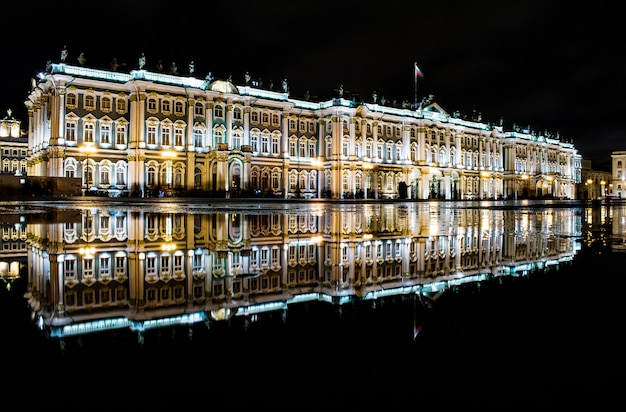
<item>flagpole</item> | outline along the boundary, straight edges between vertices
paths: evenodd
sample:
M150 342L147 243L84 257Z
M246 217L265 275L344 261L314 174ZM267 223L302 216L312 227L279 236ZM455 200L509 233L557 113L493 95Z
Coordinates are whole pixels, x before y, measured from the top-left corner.
M417 73L416 67L417 69L417 64L418 63L414 62L414 110L417 110L418 106L417 105L417 76L418 78Z

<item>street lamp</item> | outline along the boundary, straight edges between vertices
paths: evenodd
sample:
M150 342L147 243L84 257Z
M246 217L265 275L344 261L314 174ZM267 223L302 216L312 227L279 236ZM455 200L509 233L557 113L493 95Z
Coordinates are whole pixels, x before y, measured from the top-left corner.
M590 178L588 178L585 183L587 194L587 199L591 199L595 198L593 196L592 186L593 180Z
M88 145L82 146L79 149L81 157L84 157L82 175L82 191L84 196L87 189L91 188L94 182L93 171L89 166L89 161L92 154L96 152L96 148L92 145Z
M606 182L605 180L601 180L600 183L600 197L603 198L606 196L605 189Z
M158 182L162 185L165 184L167 188L172 188L173 180L173 160L176 156L176 152L173 150L167 150L162 152L162 157L166 159L165 161L166 169L165 182Z

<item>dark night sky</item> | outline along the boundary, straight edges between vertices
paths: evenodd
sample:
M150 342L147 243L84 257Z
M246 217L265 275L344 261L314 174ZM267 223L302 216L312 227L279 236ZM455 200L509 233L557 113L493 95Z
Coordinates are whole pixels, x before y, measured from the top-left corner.
M0 29L6 53L0 68L4 84L0 98L0 111L12 109L16 118L28 122L23 102L27 97L31 78L44 69L47 59L58 63L63 45L69 49L68 63L73 64L82 51L87 58L86 66L107 68L113 58L124 65L123 72L136 68L139 55L145 52L148 71L161 59L166 69L175 61L180 74L187 74L189 61L195 61L195 76L203 79L209 71L217 78L232 76L235 83L242 83L246 71L266 85L271 79L277 89L286 77L292 97L301 97L306 93L327 99L341 84L346 91L368 101L373 91L389 100L415 100L413 62L419 65L425 77L418 82L418 99L431 93L442 107L451 113L457 110L465 115L481 113L483 121L498 123L502 118L506 130L516 124L541 133L547 131L573 143L583 157L593 159L594 169L609 161L611 151L626 150L625 97L626 54L622 42L626 35L619 3L599 1L580 3L532 0L514 3L499 1L385 1L381 3L321 0L313 2L256 1L228 2L170 2L110 1L97 3L57 1L53 2L23 1L4 8Z

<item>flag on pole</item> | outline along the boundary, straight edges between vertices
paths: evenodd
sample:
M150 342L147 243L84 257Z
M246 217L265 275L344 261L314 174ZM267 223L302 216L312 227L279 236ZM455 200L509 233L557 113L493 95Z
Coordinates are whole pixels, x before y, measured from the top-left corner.
M422 72L418 66L416 62L414 65L415 69L415 76L420 78L423 79L424 77L423 73Z

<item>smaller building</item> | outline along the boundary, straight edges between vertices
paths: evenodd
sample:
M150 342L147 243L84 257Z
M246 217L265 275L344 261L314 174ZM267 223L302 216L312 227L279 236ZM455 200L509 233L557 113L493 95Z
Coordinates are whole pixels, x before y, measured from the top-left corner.
M611 155L611 178L610 182L611 188L611 197L622 199L626 199L626 151L614 151Z
M593 169L592 161L589 159L582 159L581 164L581 181L578 187L578 191L577 198L583 200L590 200L605 199L612 193L611 176L611 172L608 170Z
M21 121L14 118L11 109L9 109L6 116L0 121L0 166L1 164L0 174L5 175L10 175L23 176L27 174L28 148L28 137L27 132L21 129Z

